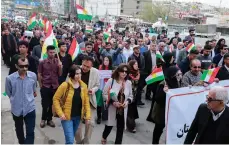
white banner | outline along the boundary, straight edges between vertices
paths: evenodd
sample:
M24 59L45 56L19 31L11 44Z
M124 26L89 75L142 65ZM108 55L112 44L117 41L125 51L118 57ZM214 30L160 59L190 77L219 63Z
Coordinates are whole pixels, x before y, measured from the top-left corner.
M209 88L214 86L217 85L223 86L227 88L229 93L229 80L224 80L226 81L221 81L218 83L213 84L210 86L206 88L202 87L195 87L189 88L189 87L174 89L169 90L166 97L166 110L165 117L166 123L165 127L166 131L166 144L183 144L189 129L194 118L197 110L200 104L206 102L206 95L208 94Z

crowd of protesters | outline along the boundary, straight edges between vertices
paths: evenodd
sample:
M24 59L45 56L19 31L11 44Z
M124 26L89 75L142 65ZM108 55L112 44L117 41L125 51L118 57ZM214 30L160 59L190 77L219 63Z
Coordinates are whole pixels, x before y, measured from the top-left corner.
M174 37L169 38L164 30L158 37L152 36L151 38L147 32L143 35L140 31L130 32L127 27L122 33L117 30L111 30L111 36L108 42L104 39L103 31L107 28L102 28L91 33L87 33L84 28L71 28L59 25L52 28L58 42L59 51L57 55L55 47L51 45L47 46L47 59L41 61L41 55L42 49L45 39L45 33L42 28L36 27L33 31L33 36L25 36L26 25L17 23L11 21L6 23L2 23L1 48L4 63L9 69L9 74L6 78L5 90L10 99L12 112L19 144L34 144L35 112L35 103L34 99L37 95L36 89L38 80L40 89L42 110L42 115L40 127L43 128L47 125L54 128L56 124L52 121L54 113L52 109L56 110L56 116L60 117L64 132L66 144L73 144L75 139L77 143L94 143L90 141L95 124L99 124L103 121L107 121L104 130L101 134L101 143L106 145L106 140L112 129L112 127L117 125L116 137L115 144L122 144L123 132L126 129L132 133L137 133L135 120L141 116L138 112L138 106L146 105L142 99L144 93L145 99L152 102L147 120L156 124L153 133L152 144L158 144L165 125L165 108L166 92L170 89L191 86L207 86L209 84L200 80L204 70L216 67L221 67L214 81L229 80L229 49L224 38L217 40L213 39L208 41L204 45L200 44L195 44L195 37L194 30L189 30L190 34L182 40L177 31ZM102 99L95 97L100 85L99 70L113 70L111 78L107 78L102 95ZM165 81L159 81L147 86L145 80L154 69L161 67L165 77ZM76 39L82 52L74 61L68 53L73 38L77 38ZM217 143L228 143L229 136L225 134L225 136L221 136L222 142L212 139ZM189 52L185 49L191 42L197 47ZM111 99L108 106L104 107L104 102L111 97L117 99ZM207 134L200 143L210 143L205 139L212 136ZM26 128L26 136L24 136L23 125L23 120ZM157 51L161 54L163 59L156 57ZM82 137L82 128L85 123L85 133ZM228 108L224 107L226 114L228 116ZM61 97L66 97L63 105ZM146 92L142 91L146 85ZM208 103L213 103L211 102L208 97Z

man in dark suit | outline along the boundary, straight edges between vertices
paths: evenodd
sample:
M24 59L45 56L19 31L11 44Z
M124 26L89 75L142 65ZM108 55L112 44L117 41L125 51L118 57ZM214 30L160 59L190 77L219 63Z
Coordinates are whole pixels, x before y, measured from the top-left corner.
M183 144L192 144L195 139L195 144L229 144L229 107L225 105L228 103L228 93L227 89L221 86L214 86L216 87L210 89L209 93L207 96L207 104L201 104L198 109L195 117L189 130L185 140Z
M145 78L149 76L152 72L152 71L156 66L156 42L152 42L150 46L150 50L147 51L143 53L145 60L145 64L149 64L147 65L146 65L144 70L145 74ZM153 84L149 85L148 84L146 91L146 98L147 100L151 100L150 95L151 95L151 91L153 92L153 96L154 96L156 92L155 93L156 89L154 88L158 88ZM145 82L144 87L146 84Z
M226 55L225 53L223 60L224 58L224 66L221 67L216 77L217 78L220 80L228 80L229 78L229 53L227 53Z

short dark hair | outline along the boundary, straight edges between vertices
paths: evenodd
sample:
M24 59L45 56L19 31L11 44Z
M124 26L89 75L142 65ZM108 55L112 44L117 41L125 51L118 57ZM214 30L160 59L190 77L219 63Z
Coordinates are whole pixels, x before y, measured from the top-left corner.
M205 43L205 45L209 45L210 42L213 42L211 40L207 40Z
M226 53L223 58L224 60L228 58L229 58L229 53Z
M47 47L47 51L51 50L55 50L55 47L52 45L48 45Z
M86 42L85 44L85 48L86 47L89 45L93 47L93 43L90 42Z
M189 32L189 33L196 30L193 29L190 29Z
M126 39L126 43L131 44L131 42L129 38L127 41Z
M65 42L61 42L59 43L58 44L59 49L62 45L66 45Z
M86 55L84 56L82 61L91 61L93 65L94 62L94 59L91 57Z
M204 48L204 50L211 50L213 48L209 45L205 45Z
M106 42L106 45L111 45L111 43L110 42Z
M19 64L19 60L21 60L23 63L26 59L28 61L28 60L25 56L21 55L18 55L17 60L17 66ZM29 63L30 62L28 62L28 63Z
M18 46L24 45L24 47L25 45L27 49L29 47L29 43L27 41L21 40L23 41L19 41Z
M76 70L80 70L81 69L80 66L73 64L69 70L69 78L74 79Z
M112 74L112 78L116 80L120 79L119 78L119 72L120 72L125 68L127 68L128 73L125 79L126 80L127 80L129 72L129 68L127 64L121 63L123 64L121 64L116 68Z
M85 36L83 39L84 42L87 42L88 40L87 36L86 38Z
M199 54L199 51L196 49L192 49L190 52L190 54Z

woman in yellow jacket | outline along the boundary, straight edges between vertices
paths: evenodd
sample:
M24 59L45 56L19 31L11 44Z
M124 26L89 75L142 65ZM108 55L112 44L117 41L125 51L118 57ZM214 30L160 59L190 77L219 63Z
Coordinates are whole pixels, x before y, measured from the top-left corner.
M84 116L87 124L91 117L90 110L90 106L88 92L87 85L82 81L81 80L81 70L79 66L74 65L70 68L69 73L69 78L68 82L65 82L60 85L57 90L54 96L53 101L54 107L57 114L60 117L64 132L65 136L65 143L68 144L73 144L74 142L74 137L79 125L80 121ZM68 92L64 106L61 109L60 103L61 97L65 94L66 90Z

